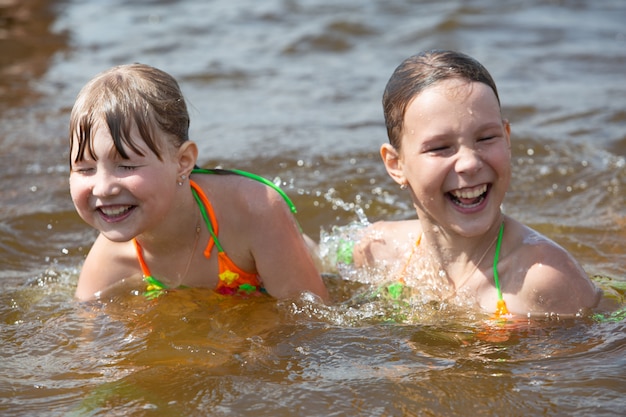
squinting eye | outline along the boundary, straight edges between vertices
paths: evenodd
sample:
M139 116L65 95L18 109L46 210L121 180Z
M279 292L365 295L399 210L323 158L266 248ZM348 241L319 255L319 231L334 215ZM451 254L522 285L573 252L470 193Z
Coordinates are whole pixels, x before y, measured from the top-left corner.
M93 168L89 168L83 167L85 168L81 168L73 167L75 168L71 168L71 172L83 174L86 174L94 172L96 170Z
M446 151L450 149L450 147L446 146L440 146L438 147L434 147L426 150L426 153L441 153Z

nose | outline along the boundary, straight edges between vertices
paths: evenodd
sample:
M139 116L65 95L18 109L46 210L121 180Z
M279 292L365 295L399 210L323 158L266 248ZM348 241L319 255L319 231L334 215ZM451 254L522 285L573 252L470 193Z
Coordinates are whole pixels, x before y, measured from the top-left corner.
M105 170L98 170L98 172L93 176L92 193L94 196L101 197L108 197L113 196L119 193L120 189L120 185L117 177Z
M469 147L461 146L457 154L457 158L455 168L458 173L464 173L471 174L475 173L481 169L483 165L483 162L479 152L475 149Z

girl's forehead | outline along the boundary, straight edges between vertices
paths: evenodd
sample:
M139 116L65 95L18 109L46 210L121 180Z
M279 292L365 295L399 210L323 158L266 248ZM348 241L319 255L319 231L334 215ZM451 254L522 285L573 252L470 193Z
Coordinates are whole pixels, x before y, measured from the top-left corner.
M489 106L499 113L499 106L497 98L490 86L480 82L474 82L458 79L450 79L441 81L426 88L418 94L408 103L406 113L415 113L416 111L420 114L437 113L443 109L434 110L435 107L456 106L460 105L469 107L476 106Z
M440 83L424 90L416 96L406 109L403 126L402 139L431 139L470 134L489 127L501 125L502 121L501 113L497 98L489 86L485 84L476 82L470 83Z
M124 159L122 155L116 146L115 141L107 123L102 119L98 119L92 125L88 137L84 138L88 151L84 153L83 158L86 160L92 159L91 154L97 159L103 158L115 160ZM129 146L125 140L121 140L119 145L129 157L137 156L141 157L147 155L152 152L141 135L137 127L133 122L129 132L130 137L126 139L132 143L133 147ZM73 138L75 145L79 141L80 133L77 129ZM78 146L73 147L74 152L78 152Z
M457 78L452 78L439 81L426 88L419 94L415 98L419 97L419 95L431 93L432 94L440 94L444 95L451 100L465 100L477 94L481 95L489 92L496 98L494 93L490 86L481 82L473 81Z

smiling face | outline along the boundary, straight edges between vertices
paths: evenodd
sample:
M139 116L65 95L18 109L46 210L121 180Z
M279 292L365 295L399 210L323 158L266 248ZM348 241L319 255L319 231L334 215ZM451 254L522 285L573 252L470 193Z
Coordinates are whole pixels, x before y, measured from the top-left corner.
M399 151L389 144L382 145L381 154L389 174L400 184L407 184L411 191L417 213L425 227L427 223L447 229L452 233L468 237L484 233L499 220L501 213L500 207L509 184L511 175L509 124L502 120L498 101L492 89L485 84L453 78L438 82L419 93L408 106L405 113Z
M87 151L81 159L76 157L78 146L74 146L71 157L70 190L73 202L81 218L112 241L127 241L141 233L157 226L169 213L176 188L178 171L177 152L163 139L161 159L147 147L135 126L130 133L137 150L125 147L128 158L123 158L115 148L110 132L105 122L99 122L94 125L92 141L93 156Z

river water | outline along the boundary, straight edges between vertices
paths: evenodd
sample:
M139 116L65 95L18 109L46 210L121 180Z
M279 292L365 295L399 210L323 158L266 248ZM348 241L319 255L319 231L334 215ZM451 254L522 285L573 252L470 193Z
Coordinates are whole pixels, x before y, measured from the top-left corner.
M617 416L626 412L626 204L626 4L621 0L502 1L378 0L258 0L47 1L1 2L0 17L0 414L8 416L114 415L213 416L461 416L468 415ZM253 171L282 185L295 202L304 232L325 243L331 227L360 220L399 219L414 216L409 200L388 178L376 152L386 139L380 102L385 82L401 60L417 51L434 48L458 49L485 63L498 83L504 114L512 123L514 179L505 203L506 212L556 240L574 254L606 294L598 310L583 318L520 320L503 328L461 309L433 303L397 304L370 297L364 285L326 275L334 303L323 307L311 300L223 299L206 290L181 291L151 302L129 294L84 306L72 299L80 265L96 234L76 216L68 192L67 122L74 97L82 85L95 74L113 65L140 61L164 69L178 79L191 107L191 136L200 146L200 164Z

